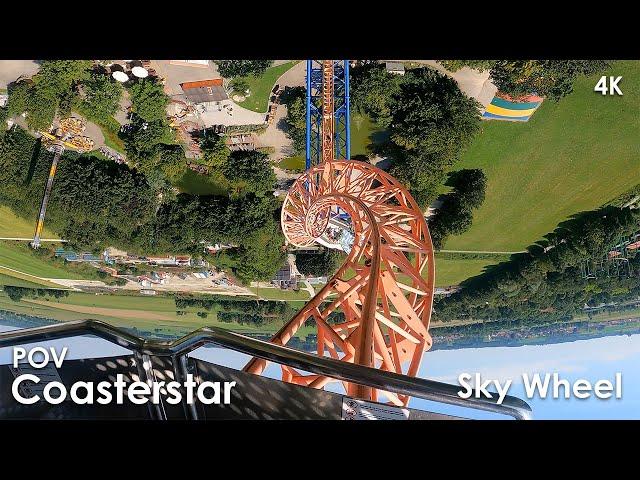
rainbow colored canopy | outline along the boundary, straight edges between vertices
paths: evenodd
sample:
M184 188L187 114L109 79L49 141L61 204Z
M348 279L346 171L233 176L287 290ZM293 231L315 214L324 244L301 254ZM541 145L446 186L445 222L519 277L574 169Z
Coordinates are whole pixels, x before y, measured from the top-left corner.
M483 118L489 119L526 122L541 104L544 99L540 97L531 95L520 99L516 102L506 96L495 96L483 114Z

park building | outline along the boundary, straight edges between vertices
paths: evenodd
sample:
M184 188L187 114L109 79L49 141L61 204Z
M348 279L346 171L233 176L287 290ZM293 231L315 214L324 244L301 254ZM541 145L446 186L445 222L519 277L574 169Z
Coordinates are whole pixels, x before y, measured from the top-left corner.
M405 67L403 63L399 62L386 62L385 65L386 71L392 74L403 75L405 74Z
M229 98L223 86L223 81L221 77L216 79L212 79L182 83L181 86L185 100L188 104L201 105L205 110L210 111L218 110L222 108L222 102Z

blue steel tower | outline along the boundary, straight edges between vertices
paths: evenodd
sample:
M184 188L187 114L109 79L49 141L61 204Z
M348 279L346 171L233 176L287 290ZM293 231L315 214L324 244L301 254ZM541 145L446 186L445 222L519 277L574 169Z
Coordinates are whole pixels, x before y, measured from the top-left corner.
M306 87L306 169L321 163L322 148L321 135L322 113L323 71L322 60L307 60ZM349 64L349 60L333 60L333 85L334 99L333 103L335 124L334 128L335 134L335 159L350 159L350 137Z

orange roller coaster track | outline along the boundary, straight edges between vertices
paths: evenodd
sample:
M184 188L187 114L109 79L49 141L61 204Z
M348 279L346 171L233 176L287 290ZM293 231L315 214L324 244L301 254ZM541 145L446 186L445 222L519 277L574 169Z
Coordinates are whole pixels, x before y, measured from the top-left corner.
M317 354L384 370L413 376L417 374L424 351L430 348L432 341L428 331L432 308L435 272L432 242L423 213L406 189L389 174L367 163L333 158L333 125L328 120L333 105L323 104L322 163L308 170L291 186L282 208L281 225L288 244L300 247L310 246L323 236L331 220L341 212L348 214L354 238L346 262L311 301L274 335L271 341L284 346L307 321L314 320L317 330ZM342 382L348 395L367 400L388 402L400 406L408 405L409 397L378 390L370 387ZM304 373L287 366L281 366L283 381L319 388L334 380L325 376ZM265 360L254 358L245 367L245 371L261 375L268 364ZM324 82L333 80L330 61L323 63ZM344 321L336 322L333 313L343 312ZM329 101L329 93L322 98Z

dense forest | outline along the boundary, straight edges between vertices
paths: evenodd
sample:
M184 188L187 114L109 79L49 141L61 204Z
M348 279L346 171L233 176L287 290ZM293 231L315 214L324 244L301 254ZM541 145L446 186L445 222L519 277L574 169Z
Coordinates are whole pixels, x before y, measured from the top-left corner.
M389 141L375 147L373 152L391 159L390 173L406 185L420 206L424 209L435 200L442 190L448 174L480 129L480 116L477 102L461 92L455 80L429 67L409 69L404 76L388 73L383 64L366 63L351 70L351 98L354 109L367 115L379 125L386 128L389 133Z
M494 320L501 319L536 321L543 319L570 319L585 307L611 303L617 304L640 297L640 256L629 250L627 256L628 263L620 257L613 261L609 253L622 239L631 237L640 231L640 210L608 206L597 210L581 214L562 224L542 241L530 247L526 253L512 256L510 260L493 267L483 274L463 282L463 289L450 297L436 300L434 318L444 321L466 318ZM594 268L596 278L585 278L583 270L587 264ZM596 272L599 262L604 266Z
M280 246L284 243L277 226L279 204L270 191L275 179L263 155L259 152L232 154L226 160L231 166L224 166L229 172L236 163L239 171L232 185L236 186L231 196L210 197L181 194L174 196L159 196L160 190L150 185L147 177L135 168L106 161L93 156L66 152L59 165L47 213L47 226L71 242L72 247L96 251L110 245L147 254L173 252L202 253L202 241L230 243L238 247L219 255L214 261L233 269L242 281L270 278L284 260ZM7 205L26 218L32 219L36 217L51 162L51 154L35 138L15 125L0 141L0 203Z
M279 203L272 194L276 179L265 154L258 152L230 152L221 136L204 132L201 137L202 157L191 161L213 168L216 182L229 191L227 195L201 196L178 193L172 185L186 172L187 164L184 148L178 142L166 118L166 107L169 101L161 83L151 78L130 80L124 87L113 80L103 66L87 61L46 60L31 79L21 80L9 85L9 105L0 112L4 120L24 113L28 127L33 130L47 130L56 116L63 118L76 111L95 123L127 152L128 165L120 165L89 154L81 155L67 151L60 162L47 212L47 227L69 240L71 247L96 251L110 245L142 254L181 253L201 254L204 243L224 242L236 246L214 257L213 263L229 269L243 282L269 279L282 264L284 240L278 229ZM32 219L36 217L51 162L51 153L29 132L15 126L0 133L0 203L7 205L26 218ZM122 129L113 116L118 110L125 88L131 100L130 122ZM271 61L243 62L225 62L226 68L253 74L268 66Z

